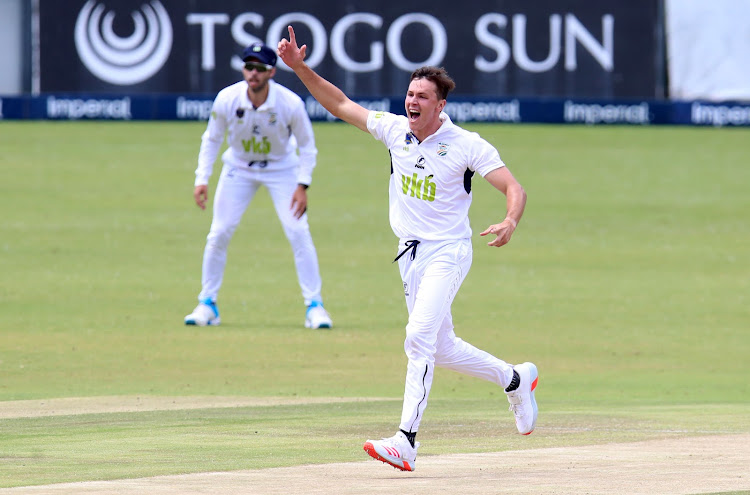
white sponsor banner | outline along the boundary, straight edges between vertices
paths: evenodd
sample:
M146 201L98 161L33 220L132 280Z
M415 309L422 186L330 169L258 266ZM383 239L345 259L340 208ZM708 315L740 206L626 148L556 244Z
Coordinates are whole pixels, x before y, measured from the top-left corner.
M666 0L665 5L669 86L671 99L683 100L702 99L718 101L725 100L750 100L750 0Z

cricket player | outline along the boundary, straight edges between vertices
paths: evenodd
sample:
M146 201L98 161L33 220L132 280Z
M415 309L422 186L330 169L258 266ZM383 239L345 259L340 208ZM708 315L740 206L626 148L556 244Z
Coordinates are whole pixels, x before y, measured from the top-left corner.
M205 247L202 268L202 289L198 297L199 305L183 319L186 325L220 325L220 317L216 302L225 269L228 245L245 211L260 187L267 188L286 236L292 248L298 279L306 309L305 326L314 329L332 327L332 320L323 305L318 261L307 219L307 190L311 183L317 152L311 123L300 96L273 81L277 59L275 50L261 43L254 43L244 49L242 57L245 64L242 70L243 80L221 90L214 101L207 128L202 137L194 186L194 200L201 209L205 209L208 198L208 184L212 169L226 134L228 147L221 157L224 163L215 193L212 222Z
M317 74L305 63L306 45L297 46L294 30L289 26L289 40L283 39L278 44L279 57L292 69L312 94L331 114L369 133L387 147L391 160L391 174L389 188L390 224L399 241L397 256L409 316L404 347L408 360L402 414L398 431L394 436L380 440L367 440L363 449L371 456L404 471L414 471L418 444L415 440L428 400L436 365L497 383L506 393L518 432L525 435L533 432L537 418L537 406L534 393L538 379L537 366L528 362L513 366L455 336L450 307L471 266L472 246L468 213L471 201L471 178L476 172L506 196L507 213L501 222L491 225L480 234L497 236L487 244L496 248L508 243L522 216L526 201L525 191L502 161L496 149L478 135L454 125L444 112L446 96L456 86L443 68L421 67L412 74L405 99L406 116L368 110L352 101L338 88Z

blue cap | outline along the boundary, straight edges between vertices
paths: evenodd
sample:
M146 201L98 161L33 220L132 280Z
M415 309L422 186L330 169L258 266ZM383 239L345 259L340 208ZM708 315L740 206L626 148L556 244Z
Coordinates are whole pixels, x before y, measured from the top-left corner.
M276 66L277 56L273 49L262 43L257 42L248 46L243 50L242 59L246 62L251 59L255 59L262 63L272 67Z

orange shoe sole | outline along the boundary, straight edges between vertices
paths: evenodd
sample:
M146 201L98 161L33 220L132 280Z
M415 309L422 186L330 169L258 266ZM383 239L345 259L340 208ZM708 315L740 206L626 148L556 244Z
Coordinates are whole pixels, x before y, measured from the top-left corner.
M404 467L393 463L381 456L377 453L374 447L371 442L366 442L363 448L365 452L373 458L391 466L399 470L411 472L413 469L407 461L403 461Z

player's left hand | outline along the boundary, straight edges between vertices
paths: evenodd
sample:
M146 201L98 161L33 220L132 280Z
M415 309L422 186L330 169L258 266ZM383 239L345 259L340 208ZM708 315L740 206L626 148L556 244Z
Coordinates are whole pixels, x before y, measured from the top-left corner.
M208 185L199 185L194 187L194 199L197 205L204 211L206 207L206 203L208 199Z
M308 202L306 189L303 185L298 185L293 194L291 203L290 208L293 212L293 214L298 220L306 211Z
M489 226L486 230L480 233L481 236L492 234L498 235L495 239L488 243L488 246L496 247L500 247L508 243L516 227L515 223L510 218L506 218L503 222Z

